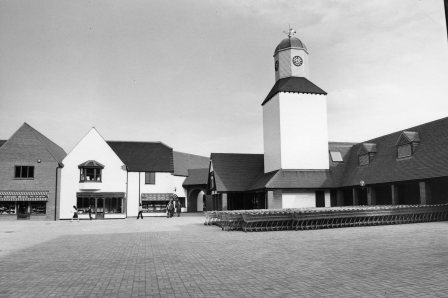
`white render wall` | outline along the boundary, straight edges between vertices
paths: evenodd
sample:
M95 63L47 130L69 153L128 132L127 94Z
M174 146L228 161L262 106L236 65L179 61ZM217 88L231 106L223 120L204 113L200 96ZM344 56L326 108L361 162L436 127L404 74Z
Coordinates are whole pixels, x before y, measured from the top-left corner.
M304 190L302 191L296 191L291 193L285 192L282 193L282 208L309 208L316 207L316 198L315 191L310 191Z
M110 147L96 130L92 128L63 160L64 167L61 170L60 201L59 199L59 219L68 219L72 217L72 206L77 204L77 200L76 193L84 191L89 192L121 192L126 194L126 172L124 164ZM83 183L79 183L80 175L80 171L78 165L88 160L95 160L105 166L102 172L102 183L97 183L93 182Z
M264 152L264 172L267 173L281 168L281 147L280 124L280 116L279 95L277 94L268 101L263 107L263 130Z
M282 169L329 169L328 144L327 112L326 95L290 93L279 92L280 112L281 157Z
M265 161L265 172L281 169L292 169L296 170L315 169L329 169L328 146L327 109L325 95L292 93L280 92L263 106L263 118Z
M155 175L155 184L145 184L145 172L128 172L128 196L127 213L128 217L137 216L138 212L138 207L140 202L141 194L144 193L175 193L179 197L186 197L186 192L182 185L186 177L180 176L175 176L170 173L156 172ZM186 207L181 210L186 212Z

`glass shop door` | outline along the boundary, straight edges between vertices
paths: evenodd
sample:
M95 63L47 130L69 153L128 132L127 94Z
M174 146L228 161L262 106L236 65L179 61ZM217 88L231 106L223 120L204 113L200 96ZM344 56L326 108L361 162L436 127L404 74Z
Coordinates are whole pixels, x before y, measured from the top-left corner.
M29 202L27 201L18 201L17 204L17 219L25 219L25 220L30 218L30 209Z
M104 219L104 198L98 198L96 201L96 219Z

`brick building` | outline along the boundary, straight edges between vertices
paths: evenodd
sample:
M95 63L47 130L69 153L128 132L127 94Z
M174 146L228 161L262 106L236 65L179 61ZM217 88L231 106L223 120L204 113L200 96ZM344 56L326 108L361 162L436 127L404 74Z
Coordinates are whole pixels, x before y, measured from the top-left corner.
M0 142L0 219L21 219L44 220L55 220L56 216L56 198L58 191L60 180L60 170L62 166L61 160L67 155L64 150L32 127L25 123L7 140Z

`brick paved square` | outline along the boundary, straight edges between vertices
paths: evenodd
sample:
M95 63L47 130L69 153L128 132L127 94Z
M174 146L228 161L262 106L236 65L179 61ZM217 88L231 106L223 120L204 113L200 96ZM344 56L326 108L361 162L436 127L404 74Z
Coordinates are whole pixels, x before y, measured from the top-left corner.
M203 216L186 216L179 218L154 218L100 221L59 222L2 222L0 226L0 297L232 297L363 296L423 296L444 297L448 296L448 238L447 234L448 222L303 231L263 232L259 233L225 232L214 226L203 226Z

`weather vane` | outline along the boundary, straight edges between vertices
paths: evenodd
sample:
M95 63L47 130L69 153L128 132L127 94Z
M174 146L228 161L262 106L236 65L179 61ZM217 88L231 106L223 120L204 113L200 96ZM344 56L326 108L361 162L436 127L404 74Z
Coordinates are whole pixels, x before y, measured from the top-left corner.
M290 24L289 26L289 30L287 31L282 31L290 38L296 33L296 29L295 31L294 29L290 27Z

